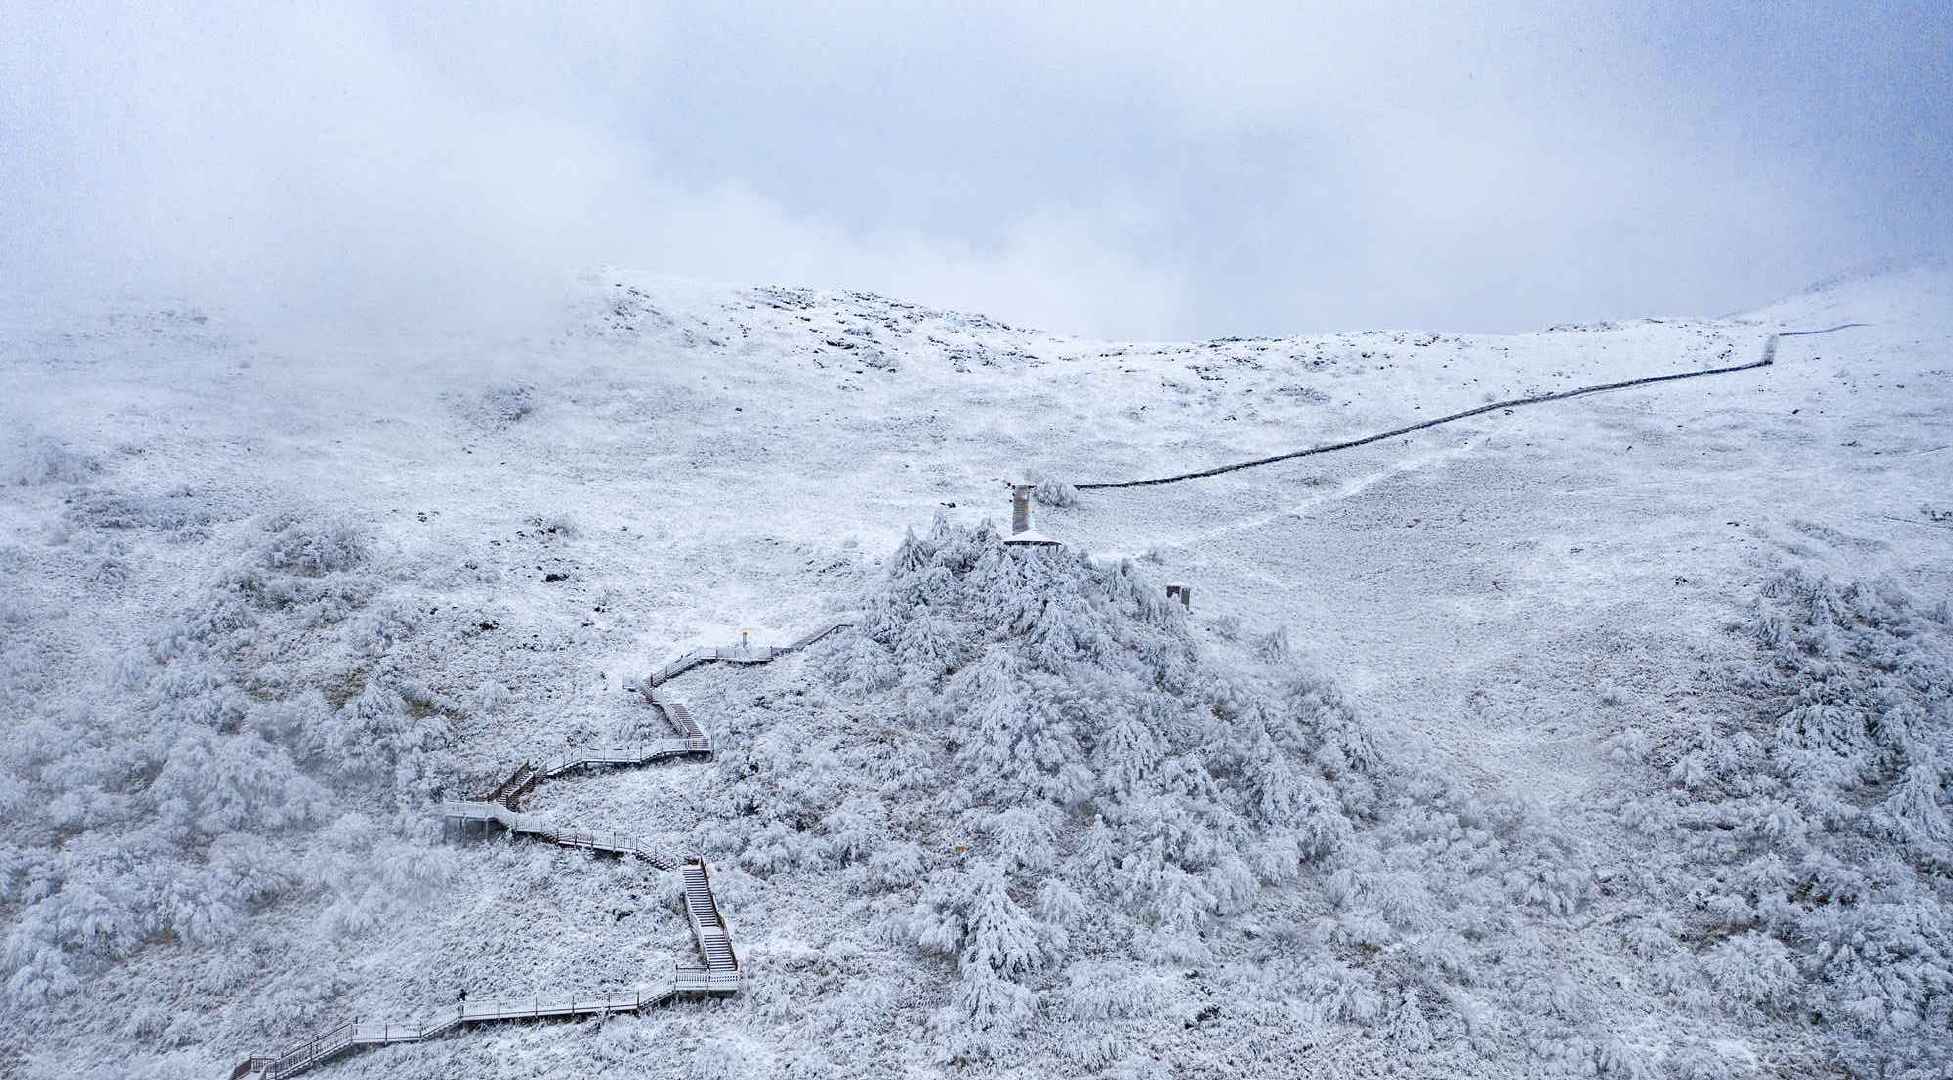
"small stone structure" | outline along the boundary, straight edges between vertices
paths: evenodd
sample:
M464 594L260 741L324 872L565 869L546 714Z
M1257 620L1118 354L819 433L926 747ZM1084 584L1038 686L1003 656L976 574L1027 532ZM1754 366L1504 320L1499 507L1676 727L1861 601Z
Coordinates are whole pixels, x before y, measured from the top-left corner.
M1166 587L1167 596L1169 600L1178 599L1189 612L1191 605L1191 586L1183 583L1168 583Z
M1031 527L1031 500L1033 485L1025 484L1012 484L1012 532L1003 542L1008 545L1043 545L1056 546L1059 542L1038 532Z

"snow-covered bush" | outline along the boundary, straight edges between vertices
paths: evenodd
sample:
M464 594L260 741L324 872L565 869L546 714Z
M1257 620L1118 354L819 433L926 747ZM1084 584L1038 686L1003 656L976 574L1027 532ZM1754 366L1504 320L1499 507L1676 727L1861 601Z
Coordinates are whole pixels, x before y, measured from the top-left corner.
M17 485L36 485L52 483L66 483L75 484L87 482L101 472L102 464L95 456L79 450L56 438L41 436L11 442L0 455L0 481Z
M265 567L307 577L314 577L356 568L368 558L366 541L362 532L350 522L339 518L322 519L290 511L275 516L265 523L269 538L262 548L262 562Z
M498 428L510 426L522 420L534 412L537 406L535 388L527 383L498 383L484 389L472 404L472 412L483 424Z
M183 725L184 731L170 747L165 761L148 793L155 800L160 824L185 842L197 837L212 839L235 831L274 832L315 820L329 800L321 785L299 773L284 751L250 732L228 737L196 725Z
M138 494L114 490L84 489L74 494L64 514L64 523L71 528L151 531L178 542L208 538L210 528L219 516L210 499L186 487L160 495Z
M1852 1071L1899 1076L1918 1063L1953 1060L1953 920L1947 916L1953 857L1947 826L1949 753L1953 751L1953 631L1936 604L1920 602L1895 585L1840 584L1792 571L1768 584L1747 625L1761 664L1730 676L1751 707L1694 721L1684 736L1661 748L1645 737L1616 739L1628 759L1644 756L1668 786L1660 795L1623 805L1624 817L1653 841L1642 859L1649 894L1684 900L1668 930L1638 928L1634 948L1653 956L1664 938L1696 953L1716 1001L1813 1025L1838 1039L1839 1057Z
M944 521L902 543L855 630L822 644L813 663L821 694L834 693L874 737L809 735L775 701L765 731L719 757L723 778L740 808L741 866L766 876L846 869L881 917L884 936L944 962L955 977L931 1027L945 1061L1005 1054L1054 1008L1108 1023L1120 1010L1079 987L1085 972L1207 962L1238 920L1280 896L1270 885L1300 885L1324 910L1306 935L1286 935L1317 960L1305 979L1270 993L1310 995L1325 1022L1377 1025L1399 1043L1421 1045L1462 1028L1442 990L1477 979L1493 937L1515 925L1581 911L1594 889L1577 846L1516 805L1481 804L1442 780L1391 766L1361 719L1325 680L1279 668L1288 653L1285 634L1254 643L1263 663L1236 667L1205 657L1183 611L1132 564L1102 565L1066 548L1007 548L991 527L961 528Z
M1746 932L1728 939L1710 949L1703 957L1705 972L1718 990L1740 1002L1762 1009L1780 1011L1793 1006L1801 999L1802 979L1788 947L1775 938L1756 932Z
M1041 504L1054 507L1065 508L1076 506L1079 500L1079 493L1073 485L1053 478L1044 478L1036 483L1033 489L1033 497Z
M409 787L419 774L410 765L434 746L444 731L444 724L432 714L409 705L398 688L378 679L368 681L362 690L339 707L312 734L312 747L322 767L360 783L377 785L386 790Z
M565 512L531 516L528 520L529 526L544 533L564 539L574 539L580 535L581 530L576 518Z
M482 682L471 695L469 703L474 711L482 715L491 716L496 715L507 709L515 697L505 684L492 678Z
M159 620L146 646L121 656L107 682L115 691L80 709L50 710L33 644L0 637L0 700L23 717L0 747L0 798L11 826L0 842L0 904L13 905L0 948L0 979L15 1003L43 1002L75 992L96 972L155 943L207 944L231 938L249 915L281 898L332 888L339 923L361 926L387 906L426 892L418 883L445 865L402 837L366 838L358 850L315 846L344 794L384 806L425 796L441 761L445 704L396 672L390 656L417 632L410 607L375 603L370 545L359 528L341 519L289 511L273 515L179 612ZM82 528L171 528L172 498L85 492L70 505Z

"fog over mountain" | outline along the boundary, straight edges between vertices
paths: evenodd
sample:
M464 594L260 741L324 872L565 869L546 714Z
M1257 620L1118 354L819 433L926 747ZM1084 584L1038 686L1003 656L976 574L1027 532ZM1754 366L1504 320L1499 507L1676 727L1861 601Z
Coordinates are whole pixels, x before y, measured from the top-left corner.
M0 909L0 1077L604 1077L1945 1077L1953 1065L1953 303L1948 18L1936 5L1566 8L1500 2L1463 12L1016 6L919 14L898 5L497 7L493 12L29 4L0 12Z
M1933 1075L1947 1059L1948 516L1950 279L1924 266L1840 281L1732 319L1633 320L1503 336L1371 332L1146 346L1061 337L866 294L691 286L616 273L587 277L547 332L287 347L196 307L107 309L6 335L0 692L9 720L0 875L10 1069L25 1076L211 1076L248 1060L358 1074L884 1075L891 1071L1476 1075ZM723 924L739 966L724 998L639 1006L684 974ZM1334 452L1157 487L1093 488L1344 442L1464 411L1467 418ZM625 1001L633 1012L579 1025L525 1026L530 1010ZM1038 546L1008 545L1009 481L1030 480ZM1524 405L1594 384L1729 368L1726 373ZM710 873L701 924L673 866L690 856ZM679 655L768 661L687 670ZM767 650L840 622L796 653Z
M843 3L790 10L638 4L419 11L356 3L297 13L245 5L82 5L28 2L0 14L0 258L9 278L64 294L122 288L249 306L328 327L538 316L575 272L605 264L711 280L866 289L1060 331L1114 337L1184 338L1380 327L1512 332L1565 321L1749 308L1849 266L1943 250L1952 238L1953 22L1942 5L1789 3L1742 11L1662 6L1493 3L1437 14L1425 7L1006 5L926 13L901 5Z

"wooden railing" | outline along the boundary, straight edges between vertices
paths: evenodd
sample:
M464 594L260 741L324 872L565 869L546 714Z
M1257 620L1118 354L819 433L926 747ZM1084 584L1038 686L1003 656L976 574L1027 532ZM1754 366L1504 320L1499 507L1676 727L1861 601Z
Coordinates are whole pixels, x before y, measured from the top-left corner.
M353 1021L347 1021L333 1027L277 1057L266 1071L270 1080L276 1080L293 1075L353 1045L355 1032Z
M678 993L686 995L737 993L745 987L746 972L743 966L731 971L702 968L680 968L675 978L674 988Z
M662 848L641 841L633 834L540 828L524 828L517 831L538 835L561 846L590 850L603 853L635 856L651 863L661 869L670 870L683 865L684 857Z
M629 747L579 749L553 759L538 767L538 772L542 778L551 778L576 768L591 765L638 765L668 758L712 753L712 743L709 737L701 737L671 739Z

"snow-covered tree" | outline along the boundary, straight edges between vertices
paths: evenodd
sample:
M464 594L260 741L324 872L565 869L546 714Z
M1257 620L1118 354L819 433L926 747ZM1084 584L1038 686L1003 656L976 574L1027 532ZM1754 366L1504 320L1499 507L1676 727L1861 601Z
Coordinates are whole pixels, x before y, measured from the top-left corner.
M956 987L941 1004L939 1049L956 1058L1007 1052L1012 1031L1039 1020L1055 999L1039 992L1057 969L1091 962L1111 941L1128 940L1128 955L1186 964L1210 955L1206 939L1261 909L1271 885L1311 882L1337 901L1335 917L1308 930L1309 949L1341 952L1342 975L1319 985L1325 1022L1391 1023L1400 1040L1423 1044L1459 1026L1444 988L1477 978L1491 935L1525 920L1568 916L1591 902L1594 881L1577 845L1524 807L1482 803L1437 777L1392 766L1366 724L1325 679L1289 669L1287 647L1242 647L1242 665L1220 663L1197 647L1184 610L1130 563L1102 564L1062 548L1010 548L989 526L962 529L941 519L897 548L855 631L822 645L814 665L857 725L846 739L787 737L775 707L751 751L722 754L721 767L748 813L741 864L758 873L794 873L812 856L853 862L896 936L952 969ZM1366 957L1423 956L1382 983Z
M1842 1062L1862 1072L1902 1076L1913 1063L1953 1057L1953 924L1945 916L1953 848L1949 841L1945 756L1953 736L1953 634L1936 605L1919 602L1895 585L1838 584L1791 570L1768 583L1748 622L1760 666L1729 679L1753 703L1749 709L1694 720L1693 730L1667 750L1647 749L1647 759L1669 785L1662 795L1623 806L1624 819L1651 838L1641 866L1653 895L1684 900L1679 916L1629 931L1637 953L1676 956L1693 935L1715 935L1700 951L1705 1005L1754 1010L1823 1026L1836 1040ZM1695 982L1681 974L1671 988L1684 997L1698 994Z

